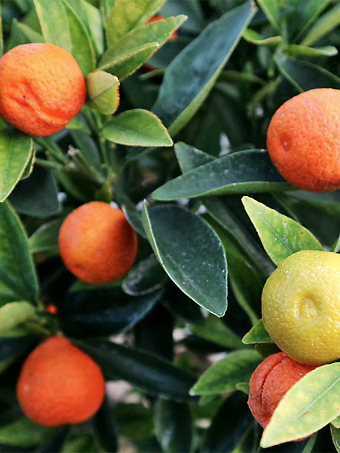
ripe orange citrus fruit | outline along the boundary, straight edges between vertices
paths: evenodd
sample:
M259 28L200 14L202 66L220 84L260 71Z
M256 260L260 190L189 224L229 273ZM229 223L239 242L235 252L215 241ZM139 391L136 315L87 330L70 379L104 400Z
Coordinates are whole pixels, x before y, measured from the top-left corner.
M272 339L282 351L286 352L288 356L300 363L310 365L319 365L340 360L340 255L332 252L305 250L296 253L286 258L267 280L262 293L262 314L265 327Z
M0 116L7 122L21 131L34 136L47 136L55 133L65 128L70 121L79 113L86 101L86 86L84 77L74 57L67 51L52 44L25 44L13 48L0 59Z
M311 90L294 97L281 106L274 115L269 126L267 136L267 146L271 159L281 175L290 183L297 188L317 192L330 192L340 189L340 90L323 88Z
M105 394L105 381L101 369L88 355L73 345L70 341L63 337L51 337L36 348L27 358L20 373L17 389L18 400L25 415L35 422L43 426L54 427L69 424L77 424L86 421L96 413L102 404Z
M248 405L254 417L263 428L268 424L275 409L283 397L292 386L305 375L316 367L314 367L301 364L289 358L285 353L281 352L267 357L257 368L253 374L250 381L250 389Z
M65 220L60 230L59 241L60 253L66 267L77 277L84 282L92 284L103 284L113 282L125 276L134 264L138 250L137 237L135 230L131 227L122 211L114 208L103 202L90 202L73 211Z

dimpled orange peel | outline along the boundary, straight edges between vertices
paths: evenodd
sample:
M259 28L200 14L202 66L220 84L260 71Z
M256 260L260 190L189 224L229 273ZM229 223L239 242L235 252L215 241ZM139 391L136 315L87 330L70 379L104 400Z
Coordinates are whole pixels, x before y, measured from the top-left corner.
M3 56L0 61L0 115L4 120L24 133L34 136L47 136L63 130L73 118L78 114L85 104L87 94L84 76L74 57L64 49L54 45L45 43L41 44L28 44L20 45L12 49Z
M333 252L305 250L296 253L285 259L267 280L262 293L262 315L265 328L277 346L291 358L300 363L308 365L319 365L329 363L340 359L340 255Z
M54 427L70 424L82 423L92 417L99 409L104 399L105 393L105 382L103 374L100 368L90 357L63 336L51 337L36 347L26 360L21 370L17 387L17 396L21 407L26 416L35 422L43 426Z
M126 275L132 267L135 261L138 249L137 234L128 222L123 212L103 202L90 202L79 207L68 216L61 227L59 235L59 243L60 253L66 267L79 279L90 284L101 284L110 283L120 279Z
M267 134L267 146L271 159L281 175L290 183L297 188L317 192L330 192L340 189L340 90L328 88L319 88L302 93L290 99L277 110L270 123Z
M292 386L305 375L316 367L307 366L296 362L288 357L285 353L281 352L267 357L257 368L253 374L250 381L250 391L248 401L248 405L254 417L263 428L267 426L275 409L283 397Z

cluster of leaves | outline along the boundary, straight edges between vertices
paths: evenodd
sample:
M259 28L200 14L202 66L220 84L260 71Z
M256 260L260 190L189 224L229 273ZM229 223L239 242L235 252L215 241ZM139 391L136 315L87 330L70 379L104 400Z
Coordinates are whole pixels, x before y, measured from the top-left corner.
M189 452L258 451L261 434L246 405L250 376L260 361L277 349L263 327L260 306L261 292L266 278L286 256L303 249L340 251L339 193L317 194L295 190L278 175L265 150L266 130L273 113L286 100L304 90L321 87L340 88L339 60L332 58L339 43L340 5L334 0L258 0L258 5L244 0L54 0L15 0L2 3L3 52L26 42L50 42L69 50L75 57L88 81L89 99L81 114L62 132L47 138L33 139L1 123L0 140L0 360L0 451L111 452L132 447L139 451ZM23 416L15 399L15 383L23 361L44 335L49 335L62 331L96 360L110 383L107 401L92 421L79 426L50 429L37 426ZM92 286L75 280L59 259L58 231L66 215L78 206L93 199L120 204L139 235L138 261L126 278L112 285ZM339 393L339 363L333 363L311 373L289 393L262 441L263 448L319 432L307 441L283 446L284 451L310 452L340 450ZM58 316L46 313L45 306L57 306ZM157 12L169 18L148 24ZM179 27L177 40L167 42Z

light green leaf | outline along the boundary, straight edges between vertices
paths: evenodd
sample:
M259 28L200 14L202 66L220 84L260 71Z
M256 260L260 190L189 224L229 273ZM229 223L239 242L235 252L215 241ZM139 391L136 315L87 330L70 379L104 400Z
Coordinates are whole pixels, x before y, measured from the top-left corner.
M31 43L44 43L45 41L42 35L27 25L16 20L13 21L15 21L17 26Z
M87 105L102 114L107 115L112 115L118 108L120 99L119 88L120 84L117 77L104 71L98 70L87 75L86 81L88 96Z
M210 366L200 377L195 385L190 391L190 395L208 395L217 394L237 390L236 385L242 383L248 383L253 372L262 360L262 357L256 351L247 349L249 350L236 351L228 354L226 358Z
M208 316L204 321L197 324L191 324L190 328L193 334L198 336L207 340L228 348L240 348L244 347L241 340L223 321L216 317L212 316Z
M36 309L33 305L29 303L24 301L18 302L11 302L4 305L0 308L0 335L7 331L15 327L29 319L36 313Z
M135 109L124 112L119 115L115 116L106 123L102 130L102 133L105 138L113 142L125 145L151 147L172 146L173 142L166 129L158 118L149 111L141 109Z
M282 40L282 36L275 36L264 38L257 32L254 30L247 28L243 33L243 37L246 41L256 45L273 46L280 44Z
M34 153L33 141L32 138L27 135L17 131L13 132L8 132L7 130L0 132L0 202L5 200L25 173L25 169L29 163Z
M286 190L291 187L279 174L272 163L268 154L258 150L247 150L227 155L187 172L180 176L169 181L152 193L154 199L162 201L167 201L205 196L229 194L239 194L261 192L265 192L273 190Z
M276 31L280 31L280 6L281 0L258 0L259 5L266 15L269 21L273 27Z
M63 48L72 54L77 61L84 75L86 75L94 70L96 62L95 51L87 30L68 0L54 0L52 9L49 3L43 0L34 0L34 4L38 15L43 35L46 42L54 44Z
M328 11L322 16L321 16L310 30L306 36L300 44L308 46L312 45L340 25L340 3L334 5L334 7Z
M287 46L283 49L286 55L294 57L301 57L310 58L315 57L317 58L327 56L333 56L338 54L336 47L332 46L327 46L316 48L314 48L302 45L296 45L292 44Z
M338 416L338 417L334 419L331 423L335 428L340 429L340 416Z
M0 281L4 283L13 293L17 295L17 300L26 300L34 303L38 295L39 289L37 277L33 261L28 249L27 239L22 225L19 219L16 215L14 211L6 201L0 205L0 241L1 245L0 254Z
M177 30L188 17L181 15L161 21L139 26L125 35L112 47L107 50L104 54L98 65L98 69L102 69L115 75L121 80L129 76L134 72L145 62L172 36L173 32Z
M59 46L72 53L72 44L70 30L68 24L67 14L64 5L63 0L54 0L52 9L50 3L45 0L34 0L35 7L39 20L43 36L46 42Z
M255 227L258 233L262 243L266 251L274 263L277 265L281 264L287 257L301 250L323 250L322 246L316 238L304 227L289 217L285 216L257 201L249 197L243 197L242 200L247 213Z
M72 46L72 50L71 52L77 61L84 75L85 76L93 71L96 66L96 57L94 47L88 31L82 22L72 4L69 0L63 0L64 5L68 21Z
M245 344L270 343L273 343L273 341L269 335L266 330L263 322L261 318L257 322L247 334L243 337L242 342Z
M106 37L109 48L114 46L121 37L133 29L140 25L142 25L155 15L159 9L163 6L166 0L117 0L107 17L106 22Z
M321 366L310 372L297 382L285 395L274 412L272 417L263 434L261 442L261 446L265 448L309 436L323 427L340 415L340 363L336 362L328 365Z
M330 430L331 428L331 434L333 442L334 445L337 452L338 453L340 453L340 429L336 428L335 427L331 425Z
M164 123L169 129L172 136L179 132L198 110L208 95L241 37L244 30L255 13L254 3L248 1L242 5L226 13L219 19L208 25L199 36L195 39L171 62L166 71L160 90L158 98L153 108L154 113L161 118Z
M177 286L189 297L202 307L219 317L224 315L227 307L227 264L223 247L215 233L201 218L190 211L175 205L166 205L148 208L145 204L143 220L145 231L157 257L164 269Z

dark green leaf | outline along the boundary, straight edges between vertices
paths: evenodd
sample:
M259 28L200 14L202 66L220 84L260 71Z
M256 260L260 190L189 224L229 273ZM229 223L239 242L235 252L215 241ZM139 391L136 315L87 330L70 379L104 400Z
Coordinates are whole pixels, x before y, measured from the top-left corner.
M153 108L154 113L161 118L165 125L169 128L171 135L175 135L194 115L207 97L221 71L242 35L244 29L248 24L255 12L253 3L248 2L230 11L219 19L213 22L176 57L166 70L165 77L160 89L159 96Z
M94 432L100 444L106 452L110 453L114 453L118 451L118 440L117 433L115 425L108 401L105 399L103 404L98 412L95 416L93 420Z
M272 163L269 156L266 152L255 150L248 150L231 154L220 158L187 172L183 175L171 180L152 193L154 199L162 201L166 201L214 195L248 193L286 190L290 187L279 174Z
M209 367L200 377L194 386L190 391L190 395L206 395L217 394L237 390L236 385L242 383L248 383L251 376L256 368L262 360L262 357L254 350L245 350L241 351L236 351L227 355L227 357Z
M245 344L268 343L273 343L273 341L267 332L264 326L262 319L261 318L243 338L242 341Z
M142 25L155 15L159 9L163 6L166 0L117 0L106 19L106 37L109 48L115 46L121 37L133 29L140 25Z
M249 197L243 197L242 200L246 210L258 233L264 247L266 251L275 264L279 265L289 256L301 250L323 250L322 246L316 238L305 228L297 222L290 218L285 216L257 201Z
M27 135L16 131L15 133L11 132L3 131L0 134L0 202L4 201L12 191L24 174L26 168L33 154L33 139Z
M247 405L247 396L243 393L237 392L228 397L214 418L212 423L205 436L202 450L202 453L232 452L241 439L252 420L252 416Z
M111 118L105 125L102 130L102 133L105 138L113 142L125 145L151 147L166 147L174 145L168 132L160 120L153 114L147 110L139 109L134 109L122 113Z
M309 62L287 57L281 54L279 54L274 58L282 75L300 92L318 88L329 88L340 89L340 78L320 66L313 64Z
M29 447L37 445L45 441L55 434L56 429L47 428L38 425L26 418L21 418L8 425L4 426L0 428L0 443L10 446L23 447Z
M19 300L27 300L34 303L38 295L39 287L37 277L33 261L28 249L27 238L22 225L15 213L8 203L5 202L0 205L0 241L1 245L0 258L0 280L7 286L17 295Z
M200 305L217 316L223 316L227 307L227 266L225 254L222 245L214 232L200 217L181 207L173 205L160 206L148 209L145 204L144 217L145 231L158 259L169 276L182 291Z
M60 228L65 218L63 217L45 223L34 232L28 241L29 249L32 254L42 252L54 255L59 255L59 250L58 237Z
M175 144L174 148L179 165L183 174L195 168L213 161L216 159L212 156L198 149L188 145L182 142L179 142Z
M29 178L21 181L11 195L10 200L14 207L20 214L24 214L36 217L46 217L57 213L60 209L60 204L58 198L57 189L54 177L52 171L35 165L33 172Z
M154 255L150 255L149 257L139 262L129 273L123 282L122 289L128 294L134 296L140 296L148 294L163 287L168 280L166 273L165 273Z
M74 294L72 302L68 301L68 309L63 318L64 328L70 333L77 336L104 336L127 330L131 328L147 315L159 300L162 292L158 291L141 297L129 297L111 289L105 289L99 290L95 290Z
M87 343L82 346L97 362L101 367L105 375L110 379L123 379L127 381L150 394L177 401L184 401L190 399L189 390L194 383L194 378L178 368L174 367L172 364L161 359L152 354L129 348L109 342L97 342L91 344Z
M154 412L155 434L164 452L167 453L190 452L192 443L193 433L193 423L190 409L188 404L180 403L159 399L155 405Z
M236 335L234 334L232 330L227 327L223 321L213 316L209 316L201 322L197 324L191 325L191 331L196 335L205 339L216 343L227 348L242 348L243 346L241 339Z
M119 428L119 433L123 436L127 437L135 441L152 437L154 430L152 415L152 412L142 404L122 403L115 406L114 411L114 415L117 420Z

